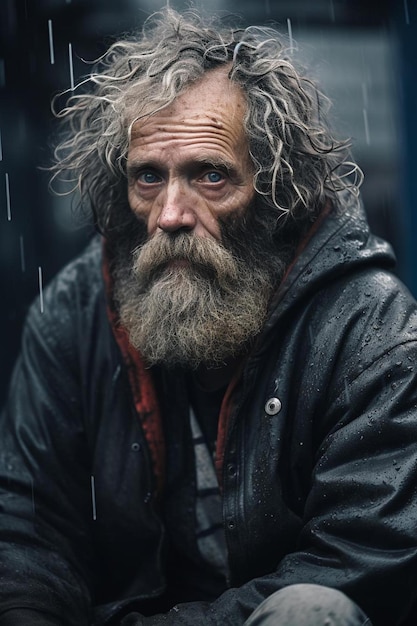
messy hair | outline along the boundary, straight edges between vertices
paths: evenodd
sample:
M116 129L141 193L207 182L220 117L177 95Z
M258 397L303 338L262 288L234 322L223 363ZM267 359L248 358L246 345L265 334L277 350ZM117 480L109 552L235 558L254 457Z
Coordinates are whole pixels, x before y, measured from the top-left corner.
M180 14L169 7L149 17L139 35L128 36L112 45L96 63L92 72L70 96L66 106L55 114L66 123L67 132L55 150L53 179L65 179L79 195L82 204L92 210L96 226L106 237L116 234L128 212L126 166L131 128L135 121L159 111L170 104L185 90L210 70L223 66L228 70L230 80L239 85L246 100L246 115L243 121L254 171L254 187L263 206L267 207L276 232L291 216L298 222L313 221L329 199L336 205L339 191L347 189L357 195L362 176L358 167L349 160L349 143L336 139L330 132L326 119L328 102L308 77L296 67L284 39L275 29L259 27L234 29L214 20L204 19L192 12Z

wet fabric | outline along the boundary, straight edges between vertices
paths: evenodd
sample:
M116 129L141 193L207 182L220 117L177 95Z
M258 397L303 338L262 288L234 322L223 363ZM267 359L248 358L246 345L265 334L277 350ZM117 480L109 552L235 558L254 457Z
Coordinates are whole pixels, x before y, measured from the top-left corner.
M175 586L176 556L170 534L180 526L186 539L194 527L193 472L188 421L175 420L176 436L163 439L172 414L184 402L175 373L156 367L133 379L132 372L140 371L140 359L125 360L107 314L100 241L95 241L44 290L44 312L35 301L28 316L7 404L0 421L0 622L24 611L44 616L44 624L71 626L118 624L128 615L144 626L243 624L264 599L285 586L308 582L340 589L362 609L376 626L396 626L404 618L417 594L417 312L415 300L392 273L393 255L388 245L370 234L363 213L355 204L345 204L344 211L333 211L321 224L278 286L269 316L259 340L226 393L221 412L218 464L230 574L226 589L218 597L198 583L182 597ZM189 476L185 486L167 503L169 481ZM194 561L189 560L189 583Z

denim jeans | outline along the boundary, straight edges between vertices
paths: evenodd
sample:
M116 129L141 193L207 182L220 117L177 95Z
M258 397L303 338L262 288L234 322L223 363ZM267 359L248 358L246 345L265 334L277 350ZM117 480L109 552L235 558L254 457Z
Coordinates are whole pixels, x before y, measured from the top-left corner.
M327 587L311 584L296 584L284 588L274 593L261 603L243 626L372 626L370 620L356 604L340 591Z

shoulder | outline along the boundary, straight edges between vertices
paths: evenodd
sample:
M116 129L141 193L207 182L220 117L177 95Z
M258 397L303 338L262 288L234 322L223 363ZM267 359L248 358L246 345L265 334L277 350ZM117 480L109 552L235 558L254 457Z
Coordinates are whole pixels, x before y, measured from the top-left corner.
M45 309L47 304L62 304L67 300L71 299L73 304L76 304L73 299L76 294L77 300L80 304L89 298L93 297L97 292L103 288L102 269L102 243L100 237L95 237L82 253L63 268L47 286L44 293Z
M356 380L365 380L364 373L385 377L397 363L402 363L405 371L411 362L417 361L417 303L408 290L398 278L388 271L372 268L363 268L345 277L341 277L319 293L313 298L310 319L311 349L321 367L325 369L324 363L328 362L330 370L328 374L333 383L333 391L336 395L341 392L346 384Z
M375 331L379 329L383 330L385 340L396 342L405 338L417 338L417 304L413 296L399 278L387 270L369 267L359 268L340 278L321 291L318 298L320 305L321 315L327 318L328 323L339 325L342 331L346 326L348 330L353 325Z
M94 317L98 302L104 301L102 269L102 245L100 237L94 237L85 250L77 257L63 268L44 289L41 306L39 298L35 299L29 310L23 334L23 340L29 336L40 339L46 345L55 346L58 342L64 351L66 344L71 341L70 337L79 329L90 325L90 319Z

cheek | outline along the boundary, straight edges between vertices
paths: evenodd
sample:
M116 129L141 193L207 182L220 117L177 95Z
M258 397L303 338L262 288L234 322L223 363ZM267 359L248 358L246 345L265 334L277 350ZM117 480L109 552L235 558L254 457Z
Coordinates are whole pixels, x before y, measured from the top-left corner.
M151 209L151 204L149 201L139 197L133 188L129 188L128 193L128 199L129 205L132 211L137 215L142 217L146 217L150 213Z
M221 230L220 225L221 221L220 216L216 216L210 215L205 214L201 220L199 220L195 229L195 234L198 236L208 236L220 242L221 234Z
M248 187L234 192L228 199L224 204L223 209L221 212L221 217L226 217L229 215L242 215L246 210L253 200L254 194L253 188Z
M136 210L135 209L137 203L137 200L136 195L132 186L130 185L129 184L127 194L129 206L130 206L132 210Z
M128 193L128 201L131 211L138 221L142 223L145 236L149 235L153 227L152 227L150 218L150 214L143 202L138 200L134 193Z

